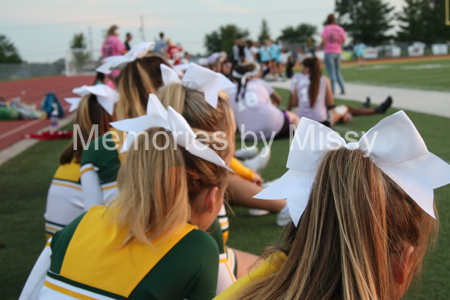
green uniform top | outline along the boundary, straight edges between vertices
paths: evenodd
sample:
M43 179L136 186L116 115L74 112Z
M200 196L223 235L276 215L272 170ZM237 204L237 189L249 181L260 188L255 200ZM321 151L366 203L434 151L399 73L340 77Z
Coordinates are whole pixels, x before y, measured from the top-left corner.
M91 274L96 272L95 268L90 263L87 271L83 275L83 263L73 257L84 257L86 261L98 255L108 263L99 263L102 269L100 273L116 272L120 276L124 276L119 282L134 272L130 272L129 265L124 267L123 262L130 259L127 255L126 246L123 250L116 248L112 249L107 246L102 251L102 245L93 246L93 254L87 251L84 254L79 245L84 245L79 240L84 236L91 240L93 245L97 242L90 237L101 239L103 234L110 235L109 230L92 233L87 228L79 225L90 211L76 219L62 230L55 234L51 243L52 256L50 269L48 275L53 283L62 282L61 286L79 292L81 290L116 299L211 299L215 296L217 281L219 252L216 242L209 234L196 229L190 231L186 234L162 256L143 278L139 278L137 285L131 289L128 296L115 292L97 288L102 285L91 275L94 282L82 283L72 278L82 278L87 274ZM137 245L146 252L150 246L141 245ZM62 292L56 287L51 292ZM116 226L108 221L107 226ZM101 206L91 208L101 210ZM112 291L116 288L110 284ZM132 257L131 261L135 261L136 257ZM147 263L142 259L142 264ZM70 291L65 294L70 296ZM117 229L111 229L113 233ZM107 236L105 241L111 238ZM52 284L46 285L52 288ZM68 247L72 248L69 253ZM113 258L108 257L110 253ZM141 264L140 259L137 265ZM63 273L61 268L65 268Z

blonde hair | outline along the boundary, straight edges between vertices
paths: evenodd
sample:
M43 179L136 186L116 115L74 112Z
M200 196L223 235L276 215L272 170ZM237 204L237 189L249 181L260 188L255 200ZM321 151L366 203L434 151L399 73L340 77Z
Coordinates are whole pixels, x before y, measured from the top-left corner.
M227 94L223 91L219 91L217 107L215 109L205 101L204 94L196 90L190 89L185 87L179 83L171 83L171 84L161 87L157 94L162 103L166 108L170 106L182 115L192 127L198 128L202 130L213 132L221 131L226 133L228 137L234 138L235 132L232 131L234 119L233 118L234 114L229 103Z
M136 239L145 244L151 245L151 242L164 237L183 226L189 220L192 211L198 214L202 213L206 208L194 197L190 203L189 190L187 181L188 177L194 177L199 186L199 192L217 185L221 190L228 173L225 169L197 157L193 156L184 149L174 144L174 140L169 131L160 127L152 127L146 131L148 138L143 135L137 136L137 147L131 147L119 171L117 180L119 192L110 207L114 221L129 230L124 245ZM166 147L162 150L155 147Z
M118 77L118 84L119 100L116 113L118 121L119 120L138 117L146 114L146 109L148 98L150 93L156 93L157 89L163 85L162 77L160 67L161 63L170 67L167 61L159 55L155 54L149 54L145 56L127 64Z
M168 38L166 41L167 46L170 47L174 45L174 44L171 38Z
M98 134L102 135L106 133L110 127L110 122L114 121L114 118L98 103L96 95L88 94L83 96L79 103L75 118L74 124L78 125L82 134L74 134L72 140L65 148L60 157L60 163L61 165L69 163L73 160L80 165L83 149L81 140L86 141L90 134L93 125L98 125ZM75 141L77 145L77 150L74 149L74 145Z
M397 248L405 240L415 247L413 254L414 269L416 274L420 274L422 262L430 235L433 242L437 233L437 221L422 210L402 189L359 150L350 150L342 148L327 153L320 164L307 205L297 228L292 224L286 228L285 235L278 246L267 251L265 257L279 250L287 253L287 258L280 270L276 273L264 278L254 280L235 295L232 299L303 299L370 299L385 300L389 299L389 284L392 280L391 267L391 256L401 250Z

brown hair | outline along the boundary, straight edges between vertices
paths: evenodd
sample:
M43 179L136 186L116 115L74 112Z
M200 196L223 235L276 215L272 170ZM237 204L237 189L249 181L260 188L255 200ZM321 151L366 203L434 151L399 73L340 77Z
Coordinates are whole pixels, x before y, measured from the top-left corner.
M80 100L76 114L74 124L80 125L79 126L81 134L74 134L71 142L65 148L60 157L60 165L71 163L74 159L76 163L80 164L83 150L82 143L82 138L84 141L88 140L93 125L98 125L99 135L105 134L110 129L110 122L114 121L113 117L98 103L96 95L91 94L86 95ZM77 150L74 150L74 145L75 141L77 145Z
M278 247L267 250L266 255L282 250L288 257L278 272L269 276L254 280L235 295L232 299L303 299L370 299L385 300L389 299L389 284L392 280L391 267L391 258L403 241L409 242L415 249L412 257L416 274L420 274L422 260L431 232L437 233L437 222L425 212L391 179L386 175L361 151L342 148L327 153L320 164L313 185L306 208L296 228L292 223L285 230L285 235ZM431 235L433 242L436 235Z
M235 65L237 66L233 69L237 72L242 75L248 72L253 72L251 71L255 70L256 66L254 63L246 63L248 64L240 65ZM245 86L242 86L241 79L236 77L232 77L237 81L238 85L237 91L236 93L236 97L235 101L238 102L239 96L242 87L243 89L243 97L245 97L246 90L247 84L250 81L248 80L246 81L244 85Z
M319 94L320 82L322 74L322 73L319 60L315 57L311 57L313 58L305 58L302 63L304 66L309 68L310 70L310 84L308 92L308 94L310 102L311 109L314 105L316 101Z
M327 17L326 22L325 20L325 25L336 24L336 22L335 15L333 14L329 14Z
M162 77L160 67L161 63L171 67L168 63L162 56L155 54L149 54L145 56L127 64L118 77L118 91L120 96L117 108L117 119L120 120L142 116L146 113L146 109L148 98L150 93L156 93L156 90L163 85Z
M108 30L106 36L107 39L110 36L115 35L115 31L119 28L117 25L112 25Z
M137 136L137 147L131 147L119 171L117 179L119 193L113 201L110 206L112 212L113 220L122 226L128 228L128 233L124 245L135 239L145 244L151 244L151 242L168 235L182 226L189 220L192 211L198 214L204 213L205 207L198 201L190 201L189 193L191 188L188 184L188 178L196 177L190 181L199 185L199 193L209 188L216 186L222 191L228 174L227 170L190 154L183 148L176 145L169 131L161 127L153 127L146 130L147 136L141 134ZM199 197L191 197L196 200Z

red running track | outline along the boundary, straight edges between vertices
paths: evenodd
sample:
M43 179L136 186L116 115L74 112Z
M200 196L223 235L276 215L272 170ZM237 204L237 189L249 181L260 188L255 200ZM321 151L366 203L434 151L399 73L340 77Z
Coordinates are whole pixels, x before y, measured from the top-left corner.
M63 75L21 80L16 81L0 82L0 96L4 97L7 101L15 97L21 97L21 102L36 104L38 108L45 94L49 92L54 92L57 97L60 101L66 113L70 105L64 101L64 97L72 97L77 95L72 93L72 89L84 85L91 85L95 77L87 76L67 77ZM19 120L15 121L0 121L0 151L17 142L22 139L24 135L34 133L39 130L50 124L50 120Z

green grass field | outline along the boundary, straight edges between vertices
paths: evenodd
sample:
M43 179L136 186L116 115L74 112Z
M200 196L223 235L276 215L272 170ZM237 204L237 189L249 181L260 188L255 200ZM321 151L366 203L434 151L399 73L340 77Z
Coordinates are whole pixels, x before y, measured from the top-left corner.
M365 67L353 66L342 66L341 72L346 82L366 84L394 87L410 88L427 90L446 91L450 91L450 59L445 60L427 61L416 62L383 64L369 65Z
M11 160L0 166L0 187L1 191L0 222L0 255L0 299L7 300L17 298L30 271L45 244L44 222L43 215L45 210L46 196L52 177L58 165L58 157L68 141L42 141ZM422 284L421 299L447 299L450 294L450 252L450 235L450 186L436 190L436 201L440 216L441 227L438 245L425 269ZM261 217L249 217L247 208L233 207L233 212L229 214L231 232L228 244L235 248L260 255L265 247L276 244L281 230L275 222L277 216L273 214ZM430 151L450 162L450 142L448 131L450 127L450 119L412 112L407 112L424 138ZM273 143L271 161L262 175L267 181L280 177L286 171L285 167L288 153L288 140L278 140ZM342 134L348 130L367 131L386 115L373 115L362 117L356 117L352 123L347 125L339 125L334 128ZM284 90L278 90L286 103L288 92ZM350 101L336 101L340 104L360 105ZM390 109L387 114L392 114L396 109ZM241 146L238 138L237 147Z

